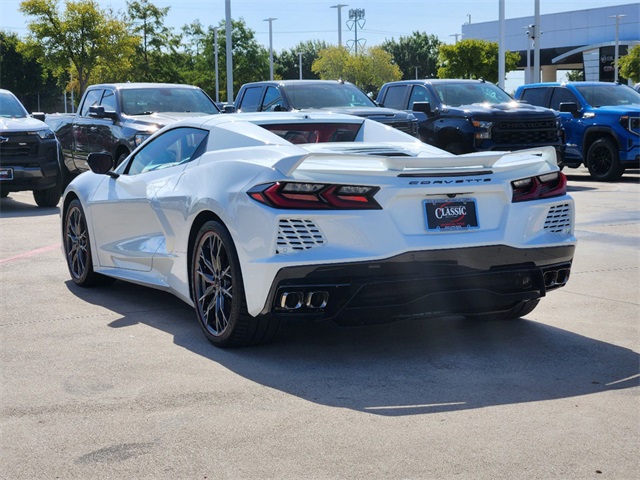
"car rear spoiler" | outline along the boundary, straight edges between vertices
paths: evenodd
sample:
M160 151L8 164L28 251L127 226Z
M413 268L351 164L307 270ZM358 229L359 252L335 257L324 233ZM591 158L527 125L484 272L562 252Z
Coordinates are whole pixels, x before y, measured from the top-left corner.
M288 177L301 166L304 170L325 171L329 170L352 171L356 173L385 174L400 172L409 173L424 173L449 171L459 173L466 171L497 169L502 171L519 168L526 165L545 162L552 166L558 165L555 147L541 147L513 152L480 152L456 156L388 156L368 155L334 152L315 152L304 155L297 155L283 158L274 163L272 167ZM339 161L344 164L338 167L335 161Z

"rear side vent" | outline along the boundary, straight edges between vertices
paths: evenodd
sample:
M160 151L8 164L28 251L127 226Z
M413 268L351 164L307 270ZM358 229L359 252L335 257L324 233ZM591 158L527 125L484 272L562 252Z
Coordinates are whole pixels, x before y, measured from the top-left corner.
M276 254L291 254L323 245L327 242L322 233L312 220L296 219L281 219L279 222L276 250Z
M569 204L559 204L551 207L549 210L544 226L545 230L552 233L569 233L571 226L571 209Z

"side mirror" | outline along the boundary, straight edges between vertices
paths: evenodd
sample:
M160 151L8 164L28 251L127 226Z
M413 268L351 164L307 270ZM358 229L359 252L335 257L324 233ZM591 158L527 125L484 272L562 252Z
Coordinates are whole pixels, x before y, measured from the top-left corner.
M113 159L110 153L90 153L88 156L87 162L91 171L94 173L102 175L106 174L116 179L119 175L111 171L111 169L113 166Z
M89 108L89 116L97 118L109 118L114 119L117 117L117 113L114 111L105 111L104 106L93 106Z
M576 117L579 111L578 106L575 102L561 102L559 105L559 111L561 112L565 112L570 113Z
M31 116L33 118L44 122L45 120L45 113L41 112L32 112Z
M430 102L414 102L412 106L412 110L417 112L421 112L426 114L429 115L432 113Z
M234 105L225 105L223 108L222 113L235 113L236 111L236 109Z
M270 108L270 111L275 112L281 112L286 111L284 107L278 103Z

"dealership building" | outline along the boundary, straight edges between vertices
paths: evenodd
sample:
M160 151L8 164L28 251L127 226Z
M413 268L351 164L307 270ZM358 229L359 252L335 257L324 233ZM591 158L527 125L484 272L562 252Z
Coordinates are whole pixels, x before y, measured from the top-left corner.
M553 14L540 15L540 32L536 33L534 16L505 20L505 50L521 53L521 60L517 68L525 71L525 83L532 83L533 71L534 42L539 42L540 53L541 81L556 81L557 70L583 70L585 81L614 81L614 66L616 39L616 29L619 56L625 55L630 47L640 44L640 4L636 3ZM462 38L467 39L478 39L499 42L499 21L462 25Z

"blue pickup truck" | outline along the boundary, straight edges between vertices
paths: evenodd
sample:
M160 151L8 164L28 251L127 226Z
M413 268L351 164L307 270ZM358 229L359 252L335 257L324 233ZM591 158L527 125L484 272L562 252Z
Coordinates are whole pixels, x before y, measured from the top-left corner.
M619 181L626 168L638 168L640 164L640 93L629 87L618 83L600 82L573 82L571 83L548 83L530 84L519 87L515 94L516 99L556 110L560 113L565 134L566 147L563 165L577 169L583 163L594 179L602 181Z

